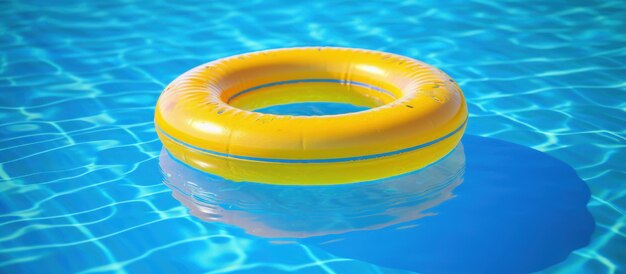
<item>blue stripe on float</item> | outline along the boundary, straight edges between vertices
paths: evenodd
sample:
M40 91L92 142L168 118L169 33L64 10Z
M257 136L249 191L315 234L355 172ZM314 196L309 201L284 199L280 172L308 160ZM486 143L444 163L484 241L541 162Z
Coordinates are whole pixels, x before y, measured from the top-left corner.
M297 80L292 80L276 82L261 85L250 88L239 92L230 97L227 102L229 102L240 96L253 91L268 87L290 84L301 83L338 83L359 86L364 87L384 93L391 96L395 99L397 97L393 93L378 87L364 83L360 82L339 80L337 79L299 79Z
M246 156L228 154L209 150L188 144L181 141L164 132L164 131L157 126L155 126L157 130L175 142L179 144L202 152L219 156L245 160L278 163L337 163L342 162L364 160L390 156L403 153L408 152L430 146L450 137L461 130L467 122L467 117L464 122L457 128L451 132L437 139L415 146L394 151L376 154L339 158L315 159L288 159L266 158Z

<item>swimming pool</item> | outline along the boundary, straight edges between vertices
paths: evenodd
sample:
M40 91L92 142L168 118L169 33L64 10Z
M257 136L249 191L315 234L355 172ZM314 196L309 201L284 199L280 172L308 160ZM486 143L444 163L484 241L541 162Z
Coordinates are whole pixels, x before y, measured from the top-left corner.
M185 1L175 4L158 1L110 1L78 3L71 1L4 1L0 3L0 124L0 208L0 272L15 273L46 269L52 272L195 272L222 273L399 273L443 270L416 258L414 265L406 265L406 255L376 257L374 253L357 253L374 245L391 252L408 235L429 246L414 246L427 259L441 259L454 253L430 248L455 245L434 241L451 237L445 233L434 235L435 228L459 226L452 232L500 233L504 240L520 235L504 233L509 226L499 226L497 220L514 222L503 210L518 212L538 228L533 249L546 242L561 248L545 261L532 261L533 269L524 268L520 260L503 261L501 265L481 265L480 256L461 261L480 270L610 273L623 272L625 263L626 149L626 81L626 8L621 1L508 1L504 2L472 1L443 4L439 1L334 1L298 4L285 0L217 3ZM444 70L461 84L468 102L470 116L466 132L464 182L449 181L430 192L434 200L410 202L422 216L412 216L420 224L393 231L369 227L346 236L347 241L332 242L328 232L274 239L266 238L280 227L258 231L247 229L244 223L205 221L182 203L190 186L200 190L193 195L202 200L212 197L201 184L185 184L180 190L167 174L195 174L168 161L153 127L154 104L164 86L187 69L217 58L269 48L320 45L367 48L414 57ZM548 188L534 181L525 184L515 180L499 185L490 179L505 174L484 168L496 166L495 158L476 152L478 148L510 152L508 163L524 158L547 164L558 160L574 168L585 184L567 180ZM480 227L457 208L510 197L544 206L552 215L541 215L541 207L510 202L497 209L476 208L470 213L480 213L492 219ZM513 258L538 252L515 240L508 250L485 239L466 243L483 246L475 252L507 253ZM575 205L576 218L549 219L561 209L553 202ZM585 235L568 244L554 240L561 230L563 235ZM327 190L306 196L330 202ZM389 219L374 218L366 223L389 223ZM286 198L298 195L296 191L285 191ZM532 195L537 188L548 197ZM537 155L524 147L546 152ZM248 185L223 188L235 191ZM273 190L251 188L263 194ZM197 176L182 180L197 183ZM235 204L246 210L251 204Z

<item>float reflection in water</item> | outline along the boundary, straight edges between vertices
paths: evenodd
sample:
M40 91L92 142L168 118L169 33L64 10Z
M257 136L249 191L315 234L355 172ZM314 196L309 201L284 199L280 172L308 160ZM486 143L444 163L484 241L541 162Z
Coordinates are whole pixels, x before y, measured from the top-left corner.
M465 169L465 158L463 146L459 144L449 155L437 162L418 171L394 177L368 182L340 185L302 186L233 182L192 168L171 157L164 148L160 156L160 165L165 177L165 184L173 190L173 196L185 206L189 208L191 214L203 220L224 223L240 227L250 234L270 238L301 238L343 233L353 231L378 229L418 219L431 214L427 210L453 197L452 190L462 182Z

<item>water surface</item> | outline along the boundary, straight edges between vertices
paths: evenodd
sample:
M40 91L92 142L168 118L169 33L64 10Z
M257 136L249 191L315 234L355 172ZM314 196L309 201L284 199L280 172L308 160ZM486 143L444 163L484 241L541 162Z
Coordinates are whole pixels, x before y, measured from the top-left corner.
M291 271L306 273L401 273L416 267L403 265L407 256L376 257L374 253L347 252L343 246L327 247L314 243L280 244L252 234L242 228L195 218L172 194L159 171L160 144L154 131L153 116L155 102L164 86L186 70L213 59L251 51L282 47L321 45L375 49L413 57L440 68L455 78L465 92L470 112L467 134L511 142L541 151L572 167L591 192L587 207L596 225L585 246L586 237L565 238L572 244L556 243L547 258L529 264L547 272L624 273L626 185L625 110L626 94L626 5L621 1L452 1L318 1L304 4L286 0L212 2L120 1L0 1L0 144L0 272L128 272L285 273ZM500 247L503 254L516 254L532 260L534 253L518 246L521 235L531 240L526 248L542 246L556 239L536 238L538 231L563 231L563 238L589 231L575 232L580 221L551 223L551 213L574 208L580 218L584 198L563 194L564 189L583 191L581 182L550 180L544 186L530 183L526 186L550 190L537 193L519 183L506 187L507 179L491 180L505 185L486 184L484 190L476 179L489 179L493 171L471 161L470 149L482 147L466 143L466 180L452 191L454 197L430 209L438 215L417 219L437 227L436 220L455 220L468 224L455 226L454 232L465 233L469 224L482 236L488 227L509 245ZM494 226L496 217L509 218L514 215L485 215L484 227L475 222L480 205L492 205L501 198L524 216L539 230L520 231ZM456 204L474 205L470 215L442 215ZM572 207L560 208L548 202L566 199ZM527 269L504 260L500 266L522 271ZM361 234L354 234L352 247L362 247ZM518 205L535 200L540 202L526 211ZM421 251L443 245L439 242L421 246ZM421 265L426 272L436 266ZM440 235L422 232L411 235ZM538 205L547 208L543 216ZM475 249L476 257L485 249Z

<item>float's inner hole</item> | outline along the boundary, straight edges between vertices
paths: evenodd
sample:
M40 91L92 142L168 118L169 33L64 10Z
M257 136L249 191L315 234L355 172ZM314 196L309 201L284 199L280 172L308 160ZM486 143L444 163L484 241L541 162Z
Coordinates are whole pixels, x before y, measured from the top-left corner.
M283 115L301 115L308 116L341 114L361 111L386 104L396 99L394 94L380 88L360 82L352 82L329 79L305 79L270 83L246 89L235 93L227 99L227 103L235 107L246 110L264 113Z

